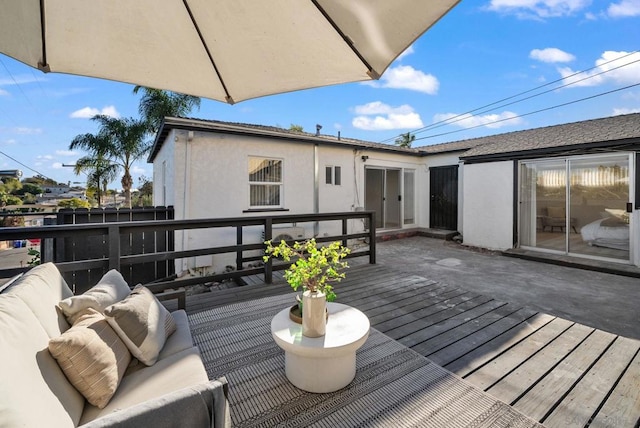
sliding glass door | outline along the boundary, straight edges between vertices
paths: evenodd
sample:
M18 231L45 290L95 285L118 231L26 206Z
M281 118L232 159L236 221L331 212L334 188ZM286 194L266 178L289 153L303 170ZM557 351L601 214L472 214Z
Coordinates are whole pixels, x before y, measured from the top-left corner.
M411 169L399 169L369 167L365 168L365 209L376 211L376 228L396 229L415 223L415 195L416 191L415 170Z
M630 261L630 217L627 211L627 203L631 202L630 175L631 156L627 154L613 154L520 162L520 187L519 230L520 246L541 250L588 257Z

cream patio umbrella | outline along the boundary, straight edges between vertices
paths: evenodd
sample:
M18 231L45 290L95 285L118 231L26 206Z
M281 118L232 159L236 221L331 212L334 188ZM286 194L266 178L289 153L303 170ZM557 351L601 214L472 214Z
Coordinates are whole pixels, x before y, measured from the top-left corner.
M0 0L0 52L45 72L56 72L96 77L182 93L232 103L266 95L334 84L378 78L395 58L455 5L459 0Z

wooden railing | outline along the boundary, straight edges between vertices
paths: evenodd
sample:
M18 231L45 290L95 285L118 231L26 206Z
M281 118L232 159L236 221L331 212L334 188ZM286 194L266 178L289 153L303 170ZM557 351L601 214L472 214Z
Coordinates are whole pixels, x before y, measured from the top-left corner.
M372 210L355 212L211 219L138 221L111 223L0 228L0 241L11 241L27 239L41 239L43 248L49 245L55 245L56 239L64 238L65 241L98 240L108 247L105 257L61 262L54 260L55 250L42 251L42 263L53 260L75 293L81 293L93 285L76 283L76 276L87 278L77 272L95 271L92 282L109 269L126 270L135 270L136 265L161 261L173 261L180 259L215 254L236 253L236 270L229 272L174 281L173 278L156 278L147 285L156 292L167 289L238 278L250 275L263 274L266 283L271 283L274 270L286 269L286 265L273 265L270 261L258 267L244 268L245 261L256 260L260 257L245 257L244 253L249 251L264 250L264 241L245 243L243 229L247 227L262 226L264 240L270 240L274 235L274 225L340 221L342 226L340 235L316 237L317 242L341 241L345 247L349 240L363 238L368 241L367 249L353 251L349 257L368 256L371 264L375 264L375 214ZM162 233L198 229L211 229L230 227L236 228L236 244L232 245L173 251L146 252L142 254L122 254L121 243L130 240L133 235L143 233ZM349 233L347 224L349 219L363 219L368 228L365 232ZM7 278L29 268L0 269L0 278ZM131 282L126 274L124 278Z

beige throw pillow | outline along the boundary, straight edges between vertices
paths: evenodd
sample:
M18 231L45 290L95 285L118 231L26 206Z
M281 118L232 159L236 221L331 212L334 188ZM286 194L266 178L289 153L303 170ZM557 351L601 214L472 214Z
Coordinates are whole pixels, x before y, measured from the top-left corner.
M56 360L70 382L91 404L101 409L106 406L114 394L131 360L131 355L124 343L109 325L102 314L93 309L87 309L78 315L76 322L72 327L61 335L50 340L48 346L49 351Z
M164 346L166 340L176 329L176 323L169 311L159 302L152 292L142 285L137 285L127 298L107 308L104 312L109 323L127 346L132 354L143 363L148 366L153 365L157 360L160 352Z
M59 305L70 324L74 324L75 316L86 309L91 308L101 313L109 306L123 299L129 295L131 291L128 284L117 270L109 270L96 285L81 295L70 297L60 301Z

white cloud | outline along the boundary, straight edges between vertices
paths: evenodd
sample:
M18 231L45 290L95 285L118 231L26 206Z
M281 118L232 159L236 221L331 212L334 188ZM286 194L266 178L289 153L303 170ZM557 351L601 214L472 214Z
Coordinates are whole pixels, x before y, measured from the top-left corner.
M413 54L415 51L413 47L413 45L411 45L401 53L396 59L396 60L400 60L409 55Z
M378 81L369 81L363 83L371 86L381 88L406 89L425 93L431 95L435 95L439 88L439 82L437 78L431 74L427 74L410 66L399 66L389 68Z
M76 118L89 119L97 115L102 115L109 116L115 118L119 118L120 116L115 107L116 106L110 105L112 106L106 106L100 110L96 108L90 107L85 107L81 109L75 111L70 114L69 118Z
M628 108L614 108L613 110L613 114L614 116L618 115L622 115L636 113L640 113L640 108L634 108L636 109Z
M405 104L397 107L393 107L384 103L380 101L375 101L366 104L357 106L354 108L354 112L359 115L391 114L406 114L411 113L415 110L410 106Z
M461 115L454 113L444 113L434 115L434 123L445 121L450 121L449 124L465 128L470 128L482 126L494 129L510 126L514 126L523 123L522 118L518 117L516 113L506 111L498 114L491 114L479 116L475 116L470 114Z
M543 49L534 49L530 52L529 57L533 59L547 63L568 62L575 60L575 56L569 53L563 51L557 48L547 48Z
M53 156L51 155L39 155L35 158L39 159L52 160L53 158Z
M6 78L0 78L0 86L12 86L16 85L27 84L39 81L45 81L45 78L39 78L33 75L28 75L15 75L10 78L4 77Z
M351 125L358 129L367 130L384 130L407 129L419 128L424 126L419 114L415 113L412 107L408 105L404 105L397 107L393 107L378 101L358 106L353 109L358 116L354 117Z
M5 90L1 89L0 90L0 96L8 96L9 94L9 92Z
M75 152L71 150L56 150L56 155L63 156L77 156L77 152Z
M35 128L21 127L17 127L12 129L12 131L17 134L26 135L35 135L42 134L42 131L43 132L41 128Z
M564 79L564 84L575 82L572 86L576 87L581 86L596 86L611 82L618 84L633 84L638 82L638 76L640 76L640 51L630 55L626 52L606 51L602 55L596 62L596 68L588 72L582 73L572 76L576 72L568 67L559 68L558 71ZM626 55L629 55L619 60L613 62L616 58L620 58ZM627 66L622 66L625 64L631 64ZM633 61L639 61L632 64ZM598 74L605 72L604 74ZM588 77L590 78L583 80Z
M526 19L539 19L552 18L572 15L587 7L592 2L589 0L491 0L487 8L492 11L502 13L515 15L519 18Z
M608 15L615 18L640 16L640 0L622 0L618 3L613 3L608 7L607 12Z
M133 165L131 169L131 173L139 175L143 175L146 171L146 169L141 167L137 165Z
M63 163L57 162L55 162L50 166L54 169L60 169L64 168L62 164Z

